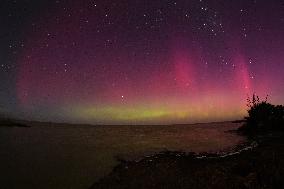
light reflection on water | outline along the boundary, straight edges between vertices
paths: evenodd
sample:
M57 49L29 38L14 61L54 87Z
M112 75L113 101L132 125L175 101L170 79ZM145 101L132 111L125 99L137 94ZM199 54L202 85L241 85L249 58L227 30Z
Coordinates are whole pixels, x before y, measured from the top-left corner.
M106 126L88 127L72 126L68 125L64 126L36 126L29 128L0 128L0 183L7 188L70 188L80 189L87 188L104 175L108 174L117 163L116 157L128 159L133 159L165 150L203 152L211 152L227 150L245 141L245 138L229 132L224 131L235 129L241 125L234 123L219 123L171 126Z

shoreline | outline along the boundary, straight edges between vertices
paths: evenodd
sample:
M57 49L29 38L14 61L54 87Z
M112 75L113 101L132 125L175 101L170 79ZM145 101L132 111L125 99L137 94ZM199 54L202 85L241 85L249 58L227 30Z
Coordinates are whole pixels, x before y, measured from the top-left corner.
M284 178L284 139L283 134L275 135L270 135L259 137L255 142L250 140L250 145L240 147L240 145L236 146L237 150L225 153L203 153L199 154L191 153L166 151L150 156L146 156L139 160L131 161L120 160L120 164L114 168L110 174L102 178L91 186L90 189L101 188L144 188L190 188L194 189L209 188L277 188L284 188L284 182L282 178Z
M153 154L142 156L141 158L131 159L130 160L117 157L115 158L121 163L130 162L134 162L138 163L143 160L147 158L157 158L157 156L169 155L174 155L178 157L181 156L189 156L196 159L216 159L228 157L237 155L245 151L252 150L252 149L257 147L259 143L253 140L249 140L235 146L232 148L214 152L202 152L198 153L194 152L177 151L173 151L165 149L165 150Z

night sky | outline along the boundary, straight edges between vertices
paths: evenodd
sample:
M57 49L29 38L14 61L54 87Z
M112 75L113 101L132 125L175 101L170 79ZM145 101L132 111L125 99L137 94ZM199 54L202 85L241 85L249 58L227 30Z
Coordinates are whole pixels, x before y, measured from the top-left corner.
M241 119L246 113L246 97L255 93L264 99L267 94L271 103L284 104L284 2L273 0L169 0L162 1L150 0L65 0L2 0L0 6L0 114L18 118L58 122L57 121L102 124L162 124L185 123Z

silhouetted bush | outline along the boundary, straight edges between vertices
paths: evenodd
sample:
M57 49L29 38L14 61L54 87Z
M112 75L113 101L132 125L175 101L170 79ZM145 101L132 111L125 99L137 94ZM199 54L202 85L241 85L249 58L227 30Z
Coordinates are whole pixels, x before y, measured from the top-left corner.
M284 130L284 106L280 105L275 106L267 102L267 96L264 101L260 101L258 96L254 94L251 100L249 97L247 100L248 104L247 105L249 109L248 110L248 117L245 117L246 123L241 129L242 130L251 133L274 130Z

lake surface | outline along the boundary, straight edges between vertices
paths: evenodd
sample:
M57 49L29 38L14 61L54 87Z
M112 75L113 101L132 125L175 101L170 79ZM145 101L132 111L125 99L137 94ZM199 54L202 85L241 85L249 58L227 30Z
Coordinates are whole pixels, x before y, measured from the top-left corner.
M0 189L24 188L59 189L86 189L92 185L97 180L107 174L118 164L117 157L125 159L135 159L139 158L166 150L193 152L207 152L226 151L241 143L245 142L245 138L230 132L224 132L238 128L242 124L238 123L223 122L225 123L196 124L188 125L154 126L91 126L69 125L49 125L49 126L38 124L29 128L24 128L16 127L12 128L4 127L0 128Z

